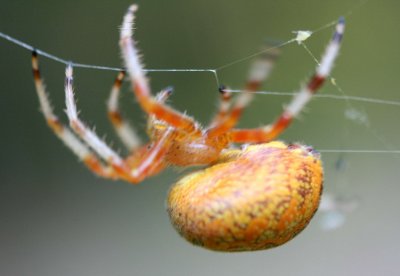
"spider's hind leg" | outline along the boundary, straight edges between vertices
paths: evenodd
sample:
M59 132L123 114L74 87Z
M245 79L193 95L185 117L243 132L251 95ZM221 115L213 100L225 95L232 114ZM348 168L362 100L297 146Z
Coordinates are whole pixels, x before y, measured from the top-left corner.
M251 65L248 77L245 86L244 91L240 93L236 99L235 103L229 111L224 109L229 109L230 105L226 106L231 97L229 89L222 90L222 100L220 105L220 109L208 130L208 135L210 138L218 136L228 131L237 124L245 108L249 105L253 98L256 91L260 89L261 86L269 76L280 53L280 49L276 47L268 47ZM224 97L228 97L227 101Z
M317 92L331 72L335 61L338 55L345 27L344 18L340 18L336 26L336 29L331 40L326 49L322 57L321 61L318 65L315 73L311 78L306 86L302 87L282 113L274 123L260 128L252 129L235 129L231 130L230 135L233 141L239 143L262 143L270 141L274 139L284 131L290 125L293 120L302 110L307 103L311 100L313 95Z
M214 116L209 125L209 129L216 126L222 123L224 118L227 116L231 106L232 102L232 92L228 91L231 90L223 85L219 87L220 98L217 112Z

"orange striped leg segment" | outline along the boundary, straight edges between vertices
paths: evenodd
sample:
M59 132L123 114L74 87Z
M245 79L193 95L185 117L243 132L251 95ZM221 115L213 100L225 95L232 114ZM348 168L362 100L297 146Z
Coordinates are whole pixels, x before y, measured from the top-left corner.
M121 114L119 108L119 101L120 91L123 80L125 76L125 72L121 71L116 78L113 85L107 104L108 112L108 116L117 134L125 146L131 151L135 150L142 144L134 129L130 125Z
M230 109L232 100L232 92L229 92L229 88L224 87L226 86L221 86L219 89L220 95L220 99L217 113L211 121L209 125L209 129L210 128L214 127L222 123L224 118L226 117Z
M111 168L116 171L119 177L131 183L138 183L148 176L152 174L155 168L159 168L162 161L169 148L169 143L171 140L172 130L168 129L164 133L159 140L154 143L145 153L142 148L143 155L139 157L139 159L135 166L131 166L126 160L124 160L112 149L79 119L74 97L73 86L73 69L71 65L68 65L66 69L65 90L67 113L72 130L87 144L92 148L94 152L107 162Z
M345 27L344 18L340 18L336 26L336 30L322 57L321 61L318 65L315 73L306 86L301 89L286 108L278 119L271 125L255 129L235 129L230 132L233 142L244 143L256 143L267 142L273 140L287 128L293 120L300 112L322 85L327 77L328 77L333 67L335 59L337 58Z
M120 46L127 70L130 76L133 90L138 101L141 106L149 115L153 115L158 119L166 122L173 127L178 128L187 132L199 135L201 135L200 129L196 122L192 119L159 102L152 97L147 79L145 75L135 47L132 38L133 23L135 17L134 15L137 9L137 5L131 5L123 19L120 36Z
M174 134L173 130L170 126L161 136L159 140L144 146L128 160L127 160L133 168L131 172L131 177L137 181L141 181L147 177L156 174L163 169L168 165L165 161L165 156L170 148L174 138Z
M102 177L115 179L118 177L112 168L102 165L104 164L90 151L88 147L71 132L69 128L63 125L55 114L49 100L39 69L39 65L37 53L34 51L32 54L32 67L34 80L36 89L40 104L41 110L46 120L48 125L60 140L91 170L96 174Z
M244 109L249 105L253 98L255 92L259 90L264 81L268 78L278 57L279 53L279 48L272 48L272 49L264 53L257 59L253 63L250 69L249 75L245 87L244 91L238 96L234 105L229 113L216 125L208 130L208 136L211 137L219 136L219 135L228 131L235 126L240 118Z

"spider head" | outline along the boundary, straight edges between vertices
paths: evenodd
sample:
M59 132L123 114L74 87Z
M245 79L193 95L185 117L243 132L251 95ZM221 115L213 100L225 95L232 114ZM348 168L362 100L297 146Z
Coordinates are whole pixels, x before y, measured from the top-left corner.
M229 140L226 134L221 135L213 139L209 139L205 131L191 133L181 129L173 128L170 137L167 142L168 146L168 151L165 158L167 163L176 166L184 166L207 165L216 162L220 157L221 151L229 146ZM149 119L147 127L147 132L152 142L154 143L160 140L168 130L171 130L171 126L164 121L158 120L153 117Z

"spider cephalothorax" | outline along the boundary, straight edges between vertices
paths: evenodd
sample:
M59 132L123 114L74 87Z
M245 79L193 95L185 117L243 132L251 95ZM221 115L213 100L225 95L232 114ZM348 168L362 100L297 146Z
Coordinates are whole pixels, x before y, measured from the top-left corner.
M102 177L125 180L132 183L138 183L148 177L158 173L169 165L180 166L207 165L205 169L187 175L172 187L168 199L168 210L172 223L181 235L191 242L215 250L230 251L256 250L277 246L291 239L307 225L318 207L323 181L323 172L319 155L309 147L298 145L287 145L281 142L270 142L283 132L321 86L331 70L338 53L344 29L344 19L339 19L335 32L315 73L306 86L302 88L273 124L253 129L234 129L241 114L270 72L277 55L277 51L267 51L253 63L244 91L233 103L228 89L221 88L221 100L218 112L209 125L203 128L193 119L164 104L171 93L170 87L162 91L156 97L152 95L132 38L133 21L137 6L133 4L125 15L121 29L120 44L123 57L136 99L149 117L147 130L150 140L147 144L142 145L134 131L121 115L118 106L119 91L126 73L120 72L114 83L108 103L108 113L118 135L132 154L124 159L105 143L79 119L73 92L73 64L67 65L65 90L67 113L72 131L61 123L53 112L39 72L37 52L33 52L32 63L35 83L42 111L49 125L58 137L95 173ZM251 144L240 149L230 147L235 143Z

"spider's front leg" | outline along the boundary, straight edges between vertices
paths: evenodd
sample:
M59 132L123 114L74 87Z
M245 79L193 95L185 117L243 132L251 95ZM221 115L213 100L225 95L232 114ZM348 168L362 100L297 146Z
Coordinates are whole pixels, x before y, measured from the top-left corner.
M329 75L333 67L335 59L338 55L344 31L345 25L344 18L340 18L336 26L336 29L332 38L326 49L321 61L316 70L316 72L312 77L306 86L302 87L277 120L272 125L268 125L260 128L252 129L233 129L230 133L233 142L242 143L264 143L273 140L286 129L318 90L321 87L325 80Z
M71 127L78 136L88 145L117 173L120 178L132 183L137 183L150 176L156 173L166 166L163 162L165 156L168 151L169 147L173 140L174 133L172 128L167 128L159 138L154 142L150 144L150 147L144 146L138 150L140 154L133 154L135 157L132 163L132 158L128 158L128 162L121 157L102 140L97 136L95 132L90 129L79 119L73 92L73 69L71 65L68 65L66 69L65 90L67 113Z
M132 83L132 88L139 103L145 112L150 116L154 115L158 119L164 121L173 127L184 131L193 135L201 136L201 131L197 123L191 118L171 108L164 104L157 101L151 94L149 85L145 75L135 47L132 38L134 15L137 9L137 5L131 5L123 19L120 36L120 45L124 61Z

